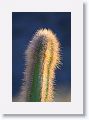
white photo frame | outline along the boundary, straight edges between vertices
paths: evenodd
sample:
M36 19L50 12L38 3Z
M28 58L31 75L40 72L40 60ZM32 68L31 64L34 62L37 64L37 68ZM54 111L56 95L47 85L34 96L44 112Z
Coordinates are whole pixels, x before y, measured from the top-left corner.
M24 0L18 1L19 0L12 1L8 0L8 1L3 0L2 4L0 6L1 11L0 12L1 17L0 18L0 44L0 54L1 58L0 67L0 113L5 114L83 114L83 1L81 0L76 1L74 0L64 0L60 1L60 0L55 2L55 0L43 0L45 1L39 0L32 0L28 1ZM24 102L12 102L12 12L71 12L71 102Z

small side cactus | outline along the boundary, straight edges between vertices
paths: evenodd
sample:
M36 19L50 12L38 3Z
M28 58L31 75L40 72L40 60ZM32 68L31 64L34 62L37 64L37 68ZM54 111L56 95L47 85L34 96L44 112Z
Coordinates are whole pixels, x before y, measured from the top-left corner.
M23 83L21 95L23 100L21 101L34 102L50 102L54 101L54 85L55 71L56 67L58 67L61 63L60 46L60 42L57 38L55 34L50 30L45 29L41 29L37 31L28 45L26 52L26 57L25 62L26 60L26 66L24 74L24 83Z

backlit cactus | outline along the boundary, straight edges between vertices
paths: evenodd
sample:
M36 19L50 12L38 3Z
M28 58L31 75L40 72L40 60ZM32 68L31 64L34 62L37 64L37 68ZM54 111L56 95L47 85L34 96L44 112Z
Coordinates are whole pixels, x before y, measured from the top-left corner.
M23 101L32 102L50 102L54 101L54 93L55 71L56 67L57 67L61 64L60 47L60 42L57 38L55 34L50 30L45 29L41 29L37 31L30 42L28 46L25 55L26 53L26 60L25 58L26 64L26 66L24 74L24 83L22 87L22 90L21 94L23 97Z

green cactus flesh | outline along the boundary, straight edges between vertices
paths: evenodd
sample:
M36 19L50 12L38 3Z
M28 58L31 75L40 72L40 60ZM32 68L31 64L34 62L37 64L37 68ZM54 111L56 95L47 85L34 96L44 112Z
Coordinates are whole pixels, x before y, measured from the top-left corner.
M33 102L39 102L41 98L40 99L41 85L40 71L40 54L42 50L42 43L39 44L41 45L39 45L35 54L35 58L34 58L36 62L35 63L34 68L33 77L32 84L31 91L28 90L28 96L27 100Z

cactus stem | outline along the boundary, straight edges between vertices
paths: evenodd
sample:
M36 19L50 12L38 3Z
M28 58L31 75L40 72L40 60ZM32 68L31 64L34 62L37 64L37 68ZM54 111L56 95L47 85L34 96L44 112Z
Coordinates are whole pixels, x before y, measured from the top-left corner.
M44 29L42 29L37 31L32 39L32 41L30 42L26 51L26 68L24 74L24 80L25 82L22 88L22 92L21 95L23 96L24 100L32 102L52 102L54 99L54 85L55 71L56 67L60 67L61 66L57 66L61 64L60 45L60 40L59 42L55 34L50 30Z

